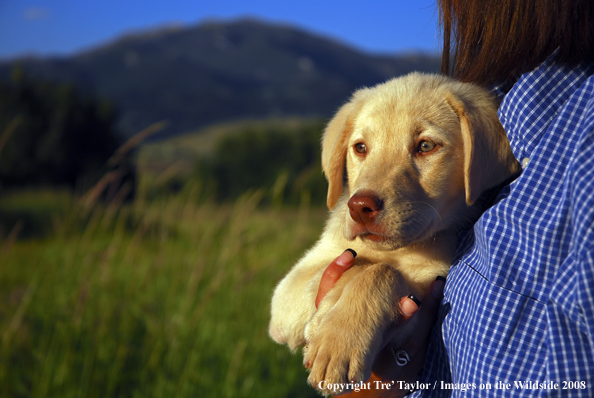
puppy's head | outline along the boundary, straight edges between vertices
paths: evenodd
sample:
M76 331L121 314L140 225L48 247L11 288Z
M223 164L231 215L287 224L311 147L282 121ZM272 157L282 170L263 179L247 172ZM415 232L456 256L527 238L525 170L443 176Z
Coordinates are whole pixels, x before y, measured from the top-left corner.
M500 183L519 170L519 166L511 151L504 131L496 115L497 105L488 92L474 85L460 83L441 76L414 73L374 87L357 91L349 102L340 109L325 130L322 146L322 166L329 183L327 205L332 209L343 194L348 195L345 229L347 240L359 237L383 248L392 249L429 239L438 232L455 226L483 191ZM346 186L344 179L345 164L347 173Z

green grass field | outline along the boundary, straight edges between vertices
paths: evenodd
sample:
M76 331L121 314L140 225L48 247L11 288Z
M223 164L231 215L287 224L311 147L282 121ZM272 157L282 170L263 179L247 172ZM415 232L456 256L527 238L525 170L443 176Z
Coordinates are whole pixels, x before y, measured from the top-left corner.
M144 200L141 194L132 204L84 207L80 201L65 193L34 191L0 195L2 223L0 235L0 397L313 397L317 394L307 385L301 357L274 343L267 335L270 299L274 286L319 234L325 217L325 209L312 209L307 204L298 208L258 207L263 195L261 191L248 193L231 205L219 205L195 200L196 189L187 186L180 194L152 201Z

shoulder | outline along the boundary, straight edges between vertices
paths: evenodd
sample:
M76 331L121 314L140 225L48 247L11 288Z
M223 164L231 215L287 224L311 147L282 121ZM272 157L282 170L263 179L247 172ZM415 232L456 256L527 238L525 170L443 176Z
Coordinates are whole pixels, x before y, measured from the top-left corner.
M529 156L534 150L543 137L550 134L559 135L575 134L579 129L582 133L592 128L594 104L594 65L583 65L571 68L561 65L545 62L533 71L522 76L504 97L498 112L501 121L507 134L514 154L520 161Z

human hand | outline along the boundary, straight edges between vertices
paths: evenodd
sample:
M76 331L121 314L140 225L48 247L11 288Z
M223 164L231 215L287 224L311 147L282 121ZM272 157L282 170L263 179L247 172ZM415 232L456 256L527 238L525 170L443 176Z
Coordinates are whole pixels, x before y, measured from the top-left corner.
M398 325L394 325L386 334L384 338L384 347L378 354L372 366L372 374L366 385L371 388L351 392L341 396L348 397L400 397L408 394L424 364L428 345L428 338L436 318L445 283L445 278L439 276L428 288L423 299L423 304L419 306L420 302L413 296L403 297L400 301L400 311L402 315L402 320ZM354 264L355 252L349 249L344 252L328 266L322 277L315 303L316 307L345 271ZM409 359L405 361L401 350L405 351ZM405 365L398 366L397 361Z

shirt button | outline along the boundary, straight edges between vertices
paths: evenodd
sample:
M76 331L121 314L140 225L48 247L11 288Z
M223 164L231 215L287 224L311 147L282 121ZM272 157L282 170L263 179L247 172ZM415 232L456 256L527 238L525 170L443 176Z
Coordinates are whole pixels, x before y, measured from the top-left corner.
M522 168L526 168L529 162L529 158L527 157L523 159L522 162Z

